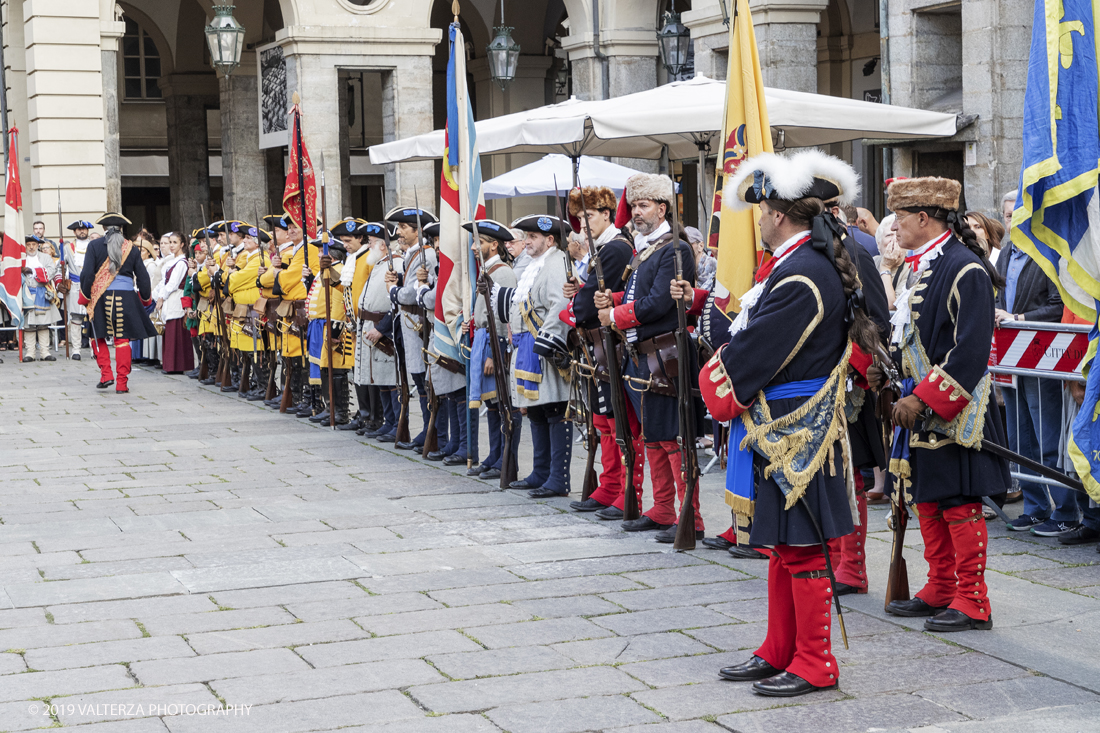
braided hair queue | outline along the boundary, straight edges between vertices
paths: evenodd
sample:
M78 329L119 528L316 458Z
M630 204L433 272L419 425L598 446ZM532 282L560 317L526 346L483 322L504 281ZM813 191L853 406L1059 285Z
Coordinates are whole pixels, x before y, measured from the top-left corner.
M1005 280L990 261L975 232L970 226L968 219L962 212L937 207L906 207L905 211L920 212L925 212L929 217L946 223L951 233L979 259L990 278L994 287L999 290L1005 286Z
M848 305L848 337L866 354L876 353L876 349L881 349L880 331L863 306L862 285L857 268L846 248L835 233L839 227L829 227L833 232L831 246L833 255L829 258L840 277ZM828 213L823 200L816 198L805 198L795 201L767 200L768 206L786 215L792 222L810 228L817 217L825 217L837 221Z

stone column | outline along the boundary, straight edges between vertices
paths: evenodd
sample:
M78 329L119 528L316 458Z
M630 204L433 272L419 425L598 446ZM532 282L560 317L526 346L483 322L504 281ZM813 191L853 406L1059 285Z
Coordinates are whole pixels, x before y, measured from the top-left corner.
M103 82L104 134L106 194L106 211L120 212L122 207L121 192L118 79L119 39L125 34L125 23L119 20L101 22L101 69Z
M219 79L222 134L222 176L226 217L252 222L258 212L262 215L268 211L265 156L258 146L259 115L258 110L258 90L254 59L246 55L237 71L229 77Z
M828 5L828 0L750 0L764 83L768 86L797 91L816 93L818 85L817 76L817 28L821 13Z
M726 78L728 62L729 34L730 30L723 21L723 14L717 0L703 0L695 3L696 8L682 13L682 22L691 32L691 37L694 49L695 74L717 80L722 80ZM731 10L736 0L728 0L727 5Z
M171 215L173 225L187 231L202 226L204 208L206 221L210 222L210 188L207 110L219 105L219 89L215 77L208 73L200 74L177 74L161 78L159 82L165 100L167 125ZM236 213L237 217L250 221L255 216L250 213Z
M429 132L433 130L432 59L430 55L401 57L395 69L383 75L383 121L384 137L387 142ZM390 208L412 202L417 191L436 191L435 165L431 162L399 163L385 174L386 204Z
M65 217L96 219L107 207L105 160L103 85L99 0L67 0L61 3L44 0L28 0L23 3L28 115L30 122L24 133L29 141L31 177L30 196L23 201L35 217L57 214L57 189L61 185Z

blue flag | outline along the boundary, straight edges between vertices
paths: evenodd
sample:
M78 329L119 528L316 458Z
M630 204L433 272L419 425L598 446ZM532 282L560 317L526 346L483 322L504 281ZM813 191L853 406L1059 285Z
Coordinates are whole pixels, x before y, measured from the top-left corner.
M1023 162L1011 236L1014 244L1034 259L1059 288L1064 303L1079 316L1096 323L1100 293L1100 208L1097 191L1100 162L1100 125L1098 107L1100 84L1097 60L1096 27L1097 0L1036 0L1023 121ZM1100 499L1100 422L1096 422L1100 390L1100 372L1087 368L1086 396L1071 433L1070 452L1075 468L1094 499ZM1094 327L1090 340L1090 357L1096 354L1098 330Z

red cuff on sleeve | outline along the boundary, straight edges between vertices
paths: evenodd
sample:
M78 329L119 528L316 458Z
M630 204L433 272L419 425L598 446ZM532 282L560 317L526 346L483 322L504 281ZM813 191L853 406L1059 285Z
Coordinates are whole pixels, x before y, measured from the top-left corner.
M36 281L44 284L48 282L48 278L45 269L35 268L34 272Z
M749 405L743 405L737 400L732 383L725 368L722 358L723 345L701 368L699 376L699 382L701 395L712 417L720 422L727 422L737 417L747 409Z
M633 302L624 305L617 305L612 311L612 319L616 327L620 330L624 330L639 326L641 322L637 318L635 314L635 303Z
M183 308L187 309L192 307L193 303L191 296L184 296L181 300L181 304Z
M618 306L622 304L624 299L625 291L620 291L612 293L612 298L614 306Z
M571 327L576 327L576 321L572 301L559 313L559 319Z
M972 396L960 386L938 366L934 366L925 379L914 388L913 393L934 411L938 416L947 421L954 420L970 403Z
M153 302L152 298L148 299L149 300L143 299L142 299L139 294L139 299L142 305L147 307L148 306L152 304Z
M78 296L78 304L81 306L85 306L89 303L89 299L81 291Z
M689 315L701 316L709 293L710 292L704 289L695 288L693 291L693 298L692 303L688 311Z
M849 365L856 371L858 376L853 380L857 387L864 389L870 388L865 377L868 369L873 363L873 357L862 351L858 345L853 344L851 354L849 360Z

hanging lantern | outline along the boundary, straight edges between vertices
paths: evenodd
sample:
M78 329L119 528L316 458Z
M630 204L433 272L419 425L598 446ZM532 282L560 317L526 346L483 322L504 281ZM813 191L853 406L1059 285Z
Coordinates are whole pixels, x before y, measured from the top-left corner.
M666 12L663 26L657 33L660 54L662 63L671 77L678 77L688 63L690 43L690 30L680 22L681 14L674 12Z
M215 16L213 21L204 29L214 68L225 76L229 75L239 66L244 45L245 28L233 17L234 5L213 5Z
M512 27L498 26L495 30L495 36L486 49L492 78L503 90L516 74L520 52L520 47L513 39L511 35Z

